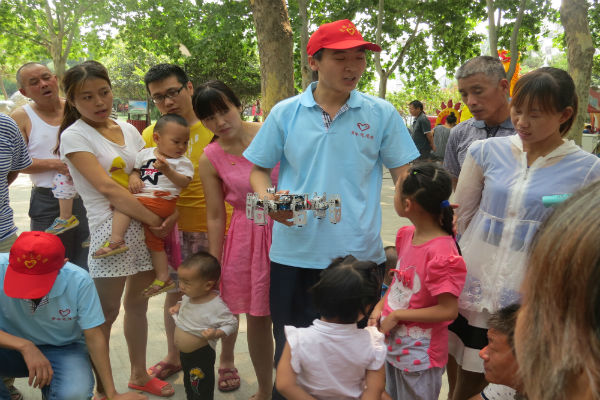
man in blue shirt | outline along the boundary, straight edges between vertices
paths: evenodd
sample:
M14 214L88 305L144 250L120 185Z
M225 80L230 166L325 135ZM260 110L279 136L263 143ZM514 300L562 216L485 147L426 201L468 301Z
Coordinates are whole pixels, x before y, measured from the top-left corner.
M327 267L334 258L351 254L359 259L373 261L383 266L385 256L380 235L381 225L380 195L382 180L382 166L389 168L394 180L401 174L408 164L419 155L400 116L392 105L384 100L354 90L366 66L365 50L381 51L378 45L364 41L354 24L346 19L322 25L310 38L307 47L311 69L318 73L318 82L314 82L301 94L278 103L271 111L264 124L243 155L254 164L250 179L253 188L261 198L268 197L267 188L271 187L270 170L280 161L278 189L300 194L340 194L342 203L341 222L332 225L328 219L310 219L304 227L291 226L290 215L280 212L274 214L273 240L270 253L271 265L270 303L276 347L275 360L279 361L285 342L284 325L307 326L318 316L312 307L307 291L318 280L321 270ZM282 398L275 391L273 399Z
M98 296L93 282L86 271L66 261L64 247L57 236L42 232L24 232L14 243L9 254L0 253L0 283L3 288L0 299L0 375L6 377L29 377L29 384L41 389L46 400L77 400L90 398L93 393L94 379L90 362L90 358L103 385L105 393L100 398L141 400L148 397L132 392L120 395L116 392L110 366L108 345L101 330L104 319ZM8 399L10 395L4 383L0 379L0 399Z

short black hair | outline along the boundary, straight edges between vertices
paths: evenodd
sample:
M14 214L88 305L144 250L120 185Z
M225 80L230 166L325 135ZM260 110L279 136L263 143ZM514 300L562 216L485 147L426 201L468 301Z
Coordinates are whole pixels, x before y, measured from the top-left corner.
M190 256L180 264L179 268L189 269L194 268L200 277L209 281L217 281L220 279L221 271L221 267L219 261L212 255L205 251L200 251Z
M384 251L386 256L385 266L386 268L386 272L396 267L397 261L397 251L395 246L388 246L384 247Z
M316 61L321 61L323 56L324 50L324 48L321 48L312 55L313 59L318 60ZM312 75L311 80L314 81L318 81L318 71L312 71Z
M171 122L176 123L180 125L185 127L189 127L189 125L185 119L181 116L177 114L165 114L160 117L157 121L154 127L154 132L160 133L160 131L164 128L167 123Z
M229 106L226 101L238 108L242 106L241 102L231 88L221 81L217 80L211 80L200 85L196 88L192 98L192 103L195 114L201 120L210 117L216 113L222 112L225 113L229 111Z
M514 335L518 311L520 310L520 305L516 303L505 307L497 311L491 315L488 321L488 328L493 329L502 334L507 336L507 341L514 353Z
M370 261L361 261L352 256L348 256L336 258L326 269L321 272L320 279L310 290L315 307L322 317L335 320L339 323L346 324L356 323L361 313L367 317L380 298L381 288L381 282L377 272L377 264Z
M424 110L424 107L422 102L418 100L414 100L408 104L411 106L411 104L414 108L419 109L422 111Z
M164 63L155 65L148 70L144 77L144 80L147 91L150 93L148 87L149 84L157 81L161 81L174 75L183 86L189 82L189 79L185 71L180 67L173 64Z

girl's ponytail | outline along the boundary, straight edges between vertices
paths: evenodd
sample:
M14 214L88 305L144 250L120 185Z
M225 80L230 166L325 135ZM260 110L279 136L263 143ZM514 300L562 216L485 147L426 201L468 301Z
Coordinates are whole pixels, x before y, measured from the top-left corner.
M453 226L454 212L448 200L452 191L452 181L450 176L446 170L437 163L429 162L416 163L412 168L410 168L408 175L404 181L402 187L402 195L410 196L427 212L439 218L441 228L455 239ZM460 254L460 249L457 244L458 250Z
M67 101L65 103L63 119L59 128L59 135L77 120L81 117L79 111Z
M56 146L54 150L54 154L58 154L60 146L60 139L63 131L67 129L71 125L78 119L81 117L81 116L77 109L69 103L69 101L65 102L64 110L63 119L59 128L57 138L57 142Z
M440 224L443 230L445 231L455 239L456 246L458 251L461 256L462 254L461 250L456 240L456 236L454 232L454 211L448 200L444 200L441 205L442 209L441 214Z

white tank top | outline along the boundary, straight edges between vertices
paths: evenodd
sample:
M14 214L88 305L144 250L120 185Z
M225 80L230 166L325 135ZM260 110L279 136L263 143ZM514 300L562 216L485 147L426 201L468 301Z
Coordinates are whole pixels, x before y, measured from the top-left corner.
M58 132L59 126L54 126L50 125L41 119L29 104L23 107L31 122L31 129L28 142L28 151L31 158L44 159L59 159L58 155L53 153L57 142ZM52 181L56 171L51 170L45 172L29 174L32 184L37 187L41 187L52 188Z

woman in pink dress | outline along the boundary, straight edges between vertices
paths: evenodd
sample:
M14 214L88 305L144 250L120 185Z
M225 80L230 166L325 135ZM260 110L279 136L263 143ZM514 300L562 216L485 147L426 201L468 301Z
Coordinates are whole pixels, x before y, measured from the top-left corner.
M205 127L215 134L216 140L205 148L199 163L199 173L203 184L207 208L207 217L209 252L220 260L222 265L221 294L224 301L235 315L245 313L247 318L247 335L249 351L258 381L258 391L252 398L256 400L270 399L272 387L273 344L269 302L269 250L271 242L272 220L266 226L258 226L245 217L246 194L252 191L249 181L252 164L241 155L258 131L261 125L257 123L246 122L241 119L241 103L232 90L220 81L210 81L196 88L193 98L194 111ZM219 390L223 391L232 386L229 379L238 377L233 362L234 335L224 340L220 360L219 379ZM228 233L225 239L226 215L224 200L234 207ZM272 172L272 181L277 182L278 166Z

